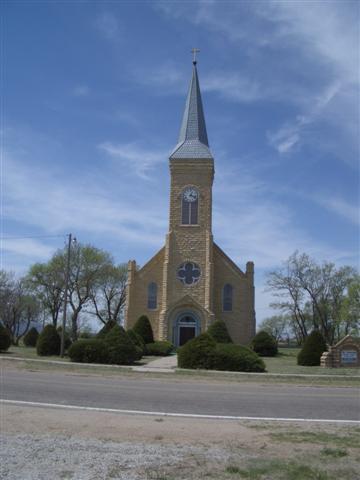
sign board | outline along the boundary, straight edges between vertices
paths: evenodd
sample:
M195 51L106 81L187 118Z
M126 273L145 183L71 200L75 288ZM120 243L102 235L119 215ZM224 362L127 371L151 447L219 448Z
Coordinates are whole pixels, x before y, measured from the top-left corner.
M342 351L341 352L341 363L346 364L356 364L358 360L358 356L357 351L351 350L353 351L348 350L344 350Z

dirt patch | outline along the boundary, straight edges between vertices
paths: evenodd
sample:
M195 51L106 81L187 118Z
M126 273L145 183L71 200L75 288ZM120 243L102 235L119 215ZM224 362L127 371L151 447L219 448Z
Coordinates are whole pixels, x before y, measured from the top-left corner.
M322 479L358 479L360 455L360 427L331 424L291 424L267 422L244 422L216 420L141 416L30 407L2 404L1 409L1 477L10 480L74 479L85 480L99 479L154 480L182 480L251 478L257 480ZM351 442L341 443L342 439L350 438Z

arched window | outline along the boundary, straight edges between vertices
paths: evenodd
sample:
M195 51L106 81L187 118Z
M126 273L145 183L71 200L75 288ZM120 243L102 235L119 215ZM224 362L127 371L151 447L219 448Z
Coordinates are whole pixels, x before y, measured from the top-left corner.
M182 225L198 225L198 211L199 199L198 201L199 195L198 191L195 187L189 186L185 187L182 193Z
M228 284L225 284L223 288L223 311L232 311L233 299L233 289L232 285Z
M157 307L157 285L155 282L151 282L148 286L148 300L147 305L148 303L148 309L156 309Z

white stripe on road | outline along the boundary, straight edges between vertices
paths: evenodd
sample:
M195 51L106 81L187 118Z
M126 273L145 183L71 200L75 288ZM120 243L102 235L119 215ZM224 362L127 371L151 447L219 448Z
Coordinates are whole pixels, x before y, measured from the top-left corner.
M212 419L227 420L242 420L265 421L301 422L331 423L350 424L360 424L360 420L319 419L290 418L264 417L236 416L201 414L178 413L147 411L116 409L97 407L93 407L73 405L57 404L50 403L34 402L15 400L0 399L0 402L4 404L9 404L31 406L39 407L56 408L75 410L93 411L102 412L122 414L130 414L141 415L174 417L187 418Z

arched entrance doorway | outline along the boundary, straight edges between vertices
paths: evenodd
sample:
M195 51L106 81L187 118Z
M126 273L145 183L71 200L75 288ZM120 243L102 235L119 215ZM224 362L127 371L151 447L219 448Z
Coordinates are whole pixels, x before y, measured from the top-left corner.
M192 312L188 311L179 314L176 318L173 328L173 342L175 346L181 346L196 336L200 334L201 327L200 326L200 321L197 315Z

